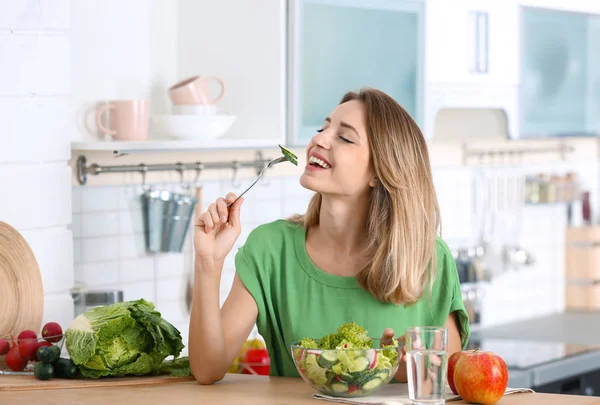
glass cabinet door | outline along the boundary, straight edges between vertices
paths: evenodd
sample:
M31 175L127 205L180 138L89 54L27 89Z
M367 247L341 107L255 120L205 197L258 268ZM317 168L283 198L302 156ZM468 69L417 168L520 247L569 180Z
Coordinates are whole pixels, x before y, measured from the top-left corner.
M524 8L522 14L521 87L520 91L521 119L521 137L570 136L583 136L597 134L600 130L598 116L600 112L600 60L598 56L600 48L600 17L591 15L551 10Z
M298 145L305 144L323 124L324 120L339 102L344 93L364 87L373 87L386 92L402 105L420 125L421 121L423 93L424 5L421 1L387 0L297 0L291 2L290 11L291 41L290 45L289 108L289 119L290 143Z

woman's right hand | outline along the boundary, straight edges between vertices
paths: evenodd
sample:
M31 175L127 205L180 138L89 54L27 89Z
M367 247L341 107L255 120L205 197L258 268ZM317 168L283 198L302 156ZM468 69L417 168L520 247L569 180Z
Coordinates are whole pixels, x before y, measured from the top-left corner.
M228 204L236 200L236 194L230 193L224 199L220 198L210 205L207 211L202 214L196 221L194 228L194 246L196 259L204 260L212 262L222 262L230 251L241 232L240 213L240 209L243 202L243 197L227 208Z

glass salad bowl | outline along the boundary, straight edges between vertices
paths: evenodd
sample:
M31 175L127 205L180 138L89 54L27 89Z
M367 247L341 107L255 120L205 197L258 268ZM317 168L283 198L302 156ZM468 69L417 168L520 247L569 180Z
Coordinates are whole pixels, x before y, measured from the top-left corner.
M303 380L315 389L323 394L335 397L363 397L372 394L391 381L398 369L401 356L402 344L380 348L380 339L371 338L373 348L359 349L354 348L320 349L310 348L301 346L299 340L290 345L295 366ZM318 346L320 340L315 340Z

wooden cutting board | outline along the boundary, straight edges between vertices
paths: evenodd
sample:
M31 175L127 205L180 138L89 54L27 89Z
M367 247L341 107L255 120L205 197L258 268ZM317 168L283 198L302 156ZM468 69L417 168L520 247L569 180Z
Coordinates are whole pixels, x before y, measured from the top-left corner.
M38 380L36 377L28 375L0 375L0 391L18 391L41 390L71 389L80 388L114 387L135 386L151 386L169 384L181 382L193 381L194 377L175 377L166 375L158 376L136 377L122 377L91 379L77 379L73 380L57 378L46 381Z
M0 337L11 334L16 335L26 329L33 329L36 333L40 331L44 306L44 290L40 270L33 252L26 240L17 230L7 223L0 221L0 313Z

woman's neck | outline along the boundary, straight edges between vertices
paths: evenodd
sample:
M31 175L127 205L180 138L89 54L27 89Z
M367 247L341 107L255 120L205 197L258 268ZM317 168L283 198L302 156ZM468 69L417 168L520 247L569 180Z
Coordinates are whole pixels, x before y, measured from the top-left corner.
M357 200L350 201L346 200L329 198L323 196L320 209L319 225L314 231L314 241L319 245L343 255L351 255L362 254L368 242L368 238L366 227L369 206L368 197Z

